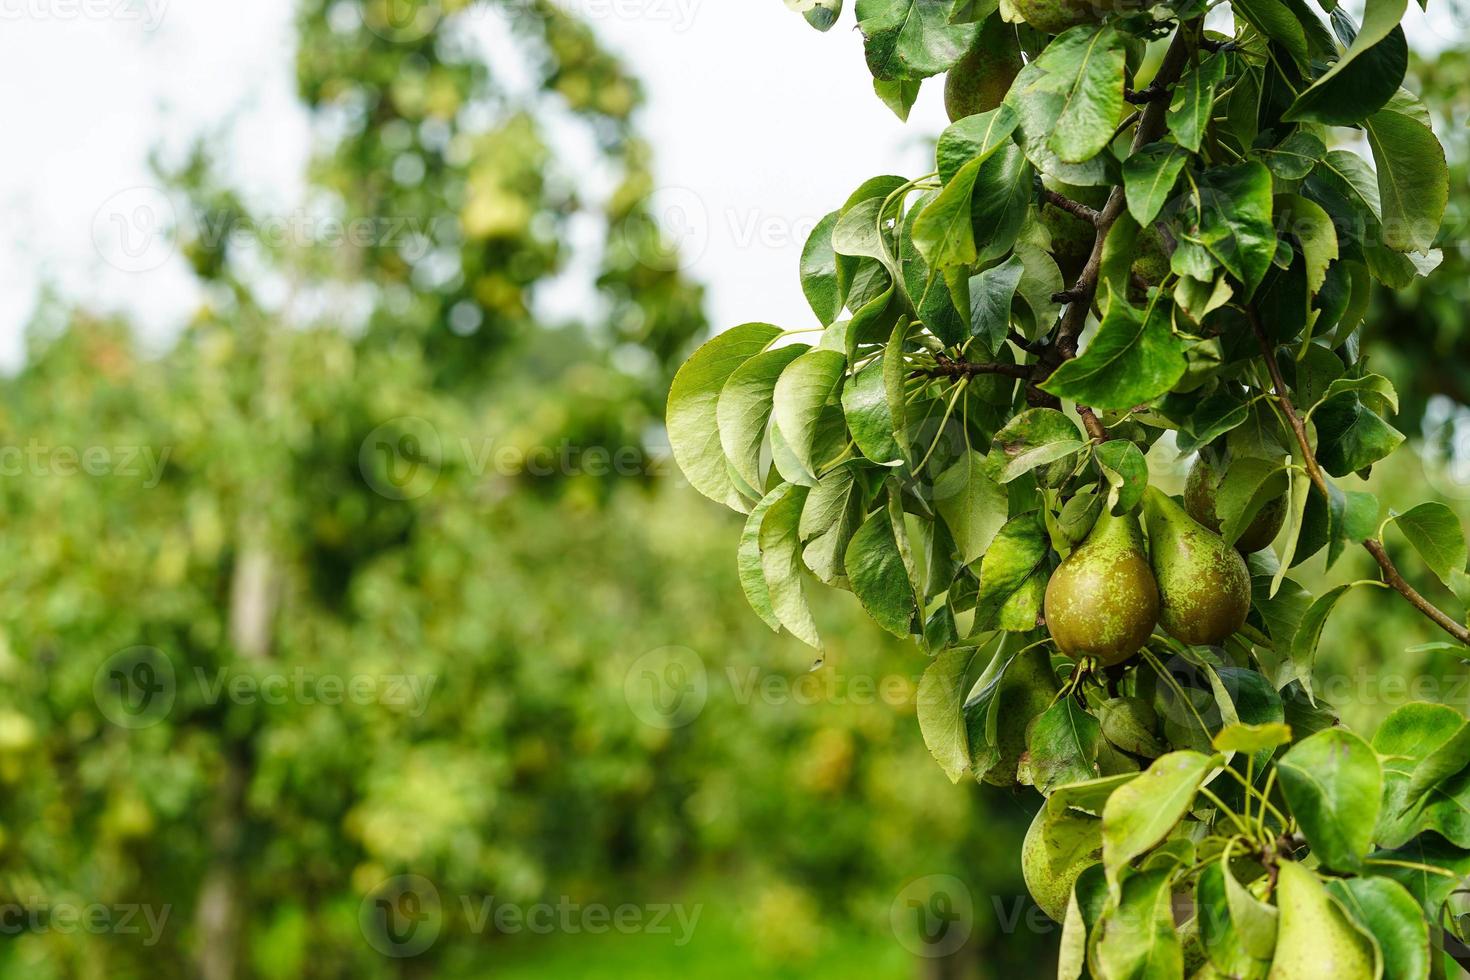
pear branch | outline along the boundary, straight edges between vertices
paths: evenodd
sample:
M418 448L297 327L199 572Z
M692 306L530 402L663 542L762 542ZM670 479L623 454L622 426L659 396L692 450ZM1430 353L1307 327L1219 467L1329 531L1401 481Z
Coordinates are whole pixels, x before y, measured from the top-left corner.
M1275 349L1267 336L1256 308L1252 304L1246 306L1246 312L1256 337L1273 384L1277 401L1286 417L1301 450L1308 477L1325 501L1331 499L1329 486L1311 447L1305 421L1295 408L1275 356ZM1410 604L1462 644L1470 645L1470 629L1442 611L1420 593L1403 577L1379 540L1371 539L1362 543L1379 565L1386 583L1405 598Z

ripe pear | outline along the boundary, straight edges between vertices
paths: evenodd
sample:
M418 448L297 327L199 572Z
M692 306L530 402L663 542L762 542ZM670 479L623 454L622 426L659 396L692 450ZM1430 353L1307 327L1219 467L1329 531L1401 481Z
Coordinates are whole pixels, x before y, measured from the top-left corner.
M1380 956L1371 939L1351 921L1350 917L1311 871L1292 861L1283 861L1279 864L1277 906L1280 911L1277 940L1268 980L1315 980L1320 977L1338 980L1365 980L1382 974Z
M1050 815L1044 804L1034 818L1023 841L1022 854L1022 870L1027 889L1040 909L1056 922L1063 922L1075 881L1085 869L1102 859L1101 819L1067 808L1059 815Z
M954 122L971 115L991 111L1000 105L1023 64L1015 27L1006 23L998 16L992 16L984 24L973 48L948 72L945 85L945 105L950 120Z
M1159 618L1160 593L1147 556L1142 533L1135 515L1114 516L1105 508L1090 533L1052 575L1045 595L1045 617L1050 632L1062 653L1074 659L1091 656L1110 667L1132 657L1147 642Z
M1135 241L1135 260L1131 270L1148 287L1159 286L1170 272L1170 256L1160 233L1153 226L1140 231Z
M1219 484L1223 476L1202 454L1189 472L1184 493L1184 508L1194 520L1218 533L1221 525L1216 508L1216 497ZM1235 543L1235 548L1244 553L1254 553L1270 545L1285 524L1287 513L1287 498L1282 495L1264 505Z
M1066 30L1083 24L1096 23L1102 19L1103 8L1090 0L1012 0L1012 6L1031 27L1048 34L1060 34Z
M1191 518L1177 502L1151 486L1145 495L1145 514L1153 569L1161 597L1160 623L1169 634L1190 645L1217 645L1236 632L1245 622L1251 606L1250 574L1241 555L1216 534Z

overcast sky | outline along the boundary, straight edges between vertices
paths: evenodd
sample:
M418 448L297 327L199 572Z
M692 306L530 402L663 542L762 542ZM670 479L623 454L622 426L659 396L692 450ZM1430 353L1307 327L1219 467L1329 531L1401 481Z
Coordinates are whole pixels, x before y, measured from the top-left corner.
M0 126L8 153L0 184L0 365L13 365L21 353L21 332L42 283L54 283L66 295L133 313L152 339L161 344L187 315L196 299L180 260L165 253L119 262L108 244L117 214L149 199L148 151L157 146L175 150L203 132L225 151L235 181L262 211L291 209L299 199L309 134L294 97L290 0L0 0ZM656 148L661 207L687 245L690 272L710 287L710 315L719 328L757 319L794 327L813 325L795 276L801 245L812 225L869 175L925 171L926 143L944 124L938 81L929 84L906 127L875 99L849 16L829 34L817 34L776 0L564 0L565 6L584 15L645 81L650 98L642 126ZM1463 26L1441 8L1427 20L1412 3L1407 20L1413 42L1423 47L1466 37Z

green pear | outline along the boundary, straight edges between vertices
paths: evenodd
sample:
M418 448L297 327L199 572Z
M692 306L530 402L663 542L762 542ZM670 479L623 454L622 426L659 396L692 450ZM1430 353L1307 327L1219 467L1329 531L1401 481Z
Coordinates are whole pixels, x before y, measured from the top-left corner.
M985 22L972 49L947 73L944 93L947 113L952 122L997 108L1004 99L1023 64L1015 26L1004 22L999 16L992 16Z
M1062 653L1074 659L1091 656L1109 666L1128 660L1146 643L1158 621L1160 609L1159 589L1149 563L1137 517L1131 514L1115 518L1105 507L1089 535L1052 575L1045 596L1045 616L1048 628Z
M1022 854L1022 871L1027 888L1038 907L1056 922L1063 922L1076 879L1088 867L1101 861L1101 819L1069 808L1064 808L1060 815L1049 815L1047 806L1043 805L1034 818L1023 841Z
M1355 926L1313 873L1295 862L1284 861L1279 864L1277 903L1280 914L1278 937L1268 980L1368 980L1379 975L1378 954L1372 940Z
M1217 645L1236 632L1245 622L1251 606L1250 572L1240 554L1217 535L1191 518L1177 502L1151 486L1145 495L1145 511L1153 569L1161 597L1160 623L1170 635L1190 645Z
M1171 271L1170 256L1162 237L1156 228L1149 227L1140 231L1135 240L1135 260L1131 270L1146 285L1151 287L1160 285Z
M1223 475L1202 454L1189 472L1184 493L1184 508L1194 520L1218 533L1222 524L1217 514L1217 491ZM1272 543L1285 524L1287 515L1287 498L1282 495L1264 505L1234 544L1239 551L1249 554L1263 549Z
M1090 0L1012 0L1012 7L1031 27L1048 34L1060 34L1066 30L1083 24L1096 23L1102 19L1104 8Z

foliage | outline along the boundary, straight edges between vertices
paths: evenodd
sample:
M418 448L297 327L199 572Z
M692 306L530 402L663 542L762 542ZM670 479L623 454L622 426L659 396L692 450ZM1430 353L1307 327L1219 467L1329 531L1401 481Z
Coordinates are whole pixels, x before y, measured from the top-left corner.
M918 641L931 657L919 719L927 744L950 777L1035 786L1047 796L1025 861L1034 896L1066 923L1060 976L1440 976L1456 925L1441 926L1444 903L1470 852L1449 817L1469 768L1463 719L1454 710L1414 703L1390 715L1370 744L1341 728L1313 691L1317 648L1330 614L1357 585L1394 590L1465 649L1470 630L1411 585L1387 551L1392 527L1460 603L1470 602L1465 536L1457 515L1436 501L1389 513L1354 482L1401 447L1398 391L1364 357L1360 337L1372 290L1406 288L1442 263L1437 237L1449 195L1449 169L1426 106L1403 86L1408 61L1401 0L1370 0L1360 25L1337 5L1237 0L1225 11L1185 1L1144 6L932 0L858 0L855 14L877 94L903 116L925 80L946 72L1010 71L1011 59L968 59L969 49L1001 28L1025 63L999 103L954 121L938 141L934 174L871 178L817 227L802 256L802 285L822 328L809 348L787 342L797 332L751 323L717 336L688 359L669 392L669 431L676 458L696 489L748 516L740 550L746 596L766 623L823 649L808 609L806 576L854 593L879 626ZM1046 627L1053 570L1075 557L1102 509L1127 519L1149 500L1149 553L1162 595L1162 625L1133 660L1062 656ZM1149 466L1171 452L1203 455L1220 477L1209 514L1190 518L1150 486ZM1321 554L1328 569L1361 543L1382 578L1331 585L1315 597L1287 574ZM1274 548L1239 559L1228 548L1278 499L1287 516ZM1188 614L1209 590L1249 582L1249 610ZM790 3L823 31L838 21L842 3Z

